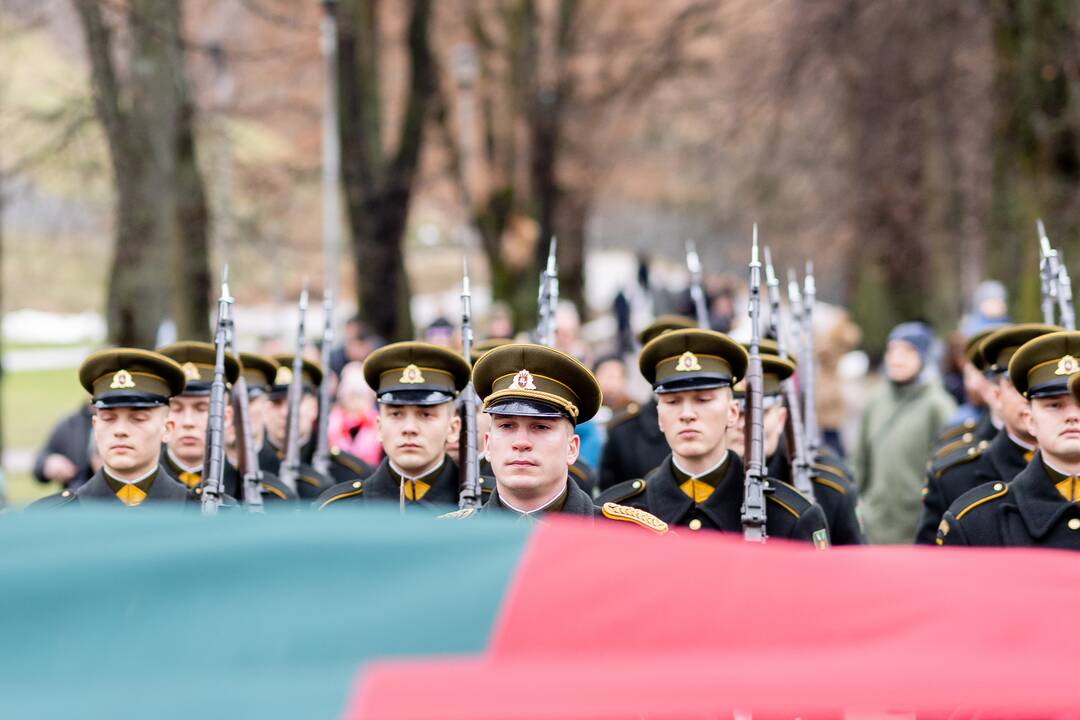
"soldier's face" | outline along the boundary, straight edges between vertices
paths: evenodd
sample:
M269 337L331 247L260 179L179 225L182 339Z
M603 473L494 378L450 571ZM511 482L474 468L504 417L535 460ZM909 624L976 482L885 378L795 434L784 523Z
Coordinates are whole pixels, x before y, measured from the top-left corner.
M990 405L996 412L1008 430L1025 442L1030 442L1034 440L1029 433L1030 403L1016 390L1008 376L1004 375L991 385L992 401Z
M288 411L288 400L286 396L270 400L266 409L265 418L265 429L271 440L278 447L283 449L286 438ZM300 440L302 444L310 438L313 426L318 413L318 399L310 393L305 393L301 398L299 426Z
M191 467L201 464L203 460L209 409L209 396L180 396L170 399L169 413L175 427L168 445L173 455L187 466Z
M1052 464L1075 466L1080 463L1080 406L1070 394L1055 397L1035 398L1030 401L1029 428L1043 453Z
M98 409L92 419L96 451L108 472L118 479L134 479L144 476L157 466L162 443L168 442L173 425L168 407L150 408L124 408Z
M493 415L490 428L484 435L484 452L493 468L500 494L508 494L518 503L551 499L567 482L569 466L577 460L580 441L568 419Z
M780 404L779 400L774 400L770 406L764 409L763 418L763 426L764 448L766 458L771 457L778 448L787 419L787 409ZM745 409L739 401L735 405L740 409L736 420L728 430L726 436L726 446L744 460L745 442L744 424L745 420Z
M738 405L734 402L731 389L726 387L703 390L691 390L657 395L659 427L674 455L680 460L690 465L690 470L695 470L697 465L711 465L720 460L727 447L727 432L737 422L739 415Z
M248 415L251 425L249 429L253 445L257 450L261 445L263 426L263 412L266 402L264 394L249 398L248 407ZM230 449L235 449L237 445L237 438L239 419L235 418L236 422L228 422L225 427L225 436L226 446ZM231 413L232 409L230 405L227 412Z
M449 437L457 435L460 429L460 419L454 414L452 401L430 406L414 406L380 405L377 418L377 427L384 450L392 462L406 473L415 474L430 467L443 457Z

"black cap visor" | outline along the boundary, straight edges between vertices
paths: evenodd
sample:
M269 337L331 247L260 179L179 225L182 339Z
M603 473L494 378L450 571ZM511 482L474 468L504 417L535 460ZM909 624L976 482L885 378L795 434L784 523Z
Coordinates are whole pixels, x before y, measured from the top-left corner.
M170 399L161 395L139 391L130 391L118 390L93 398L93 406L98 409L127 408L148 408L168 406Z
M694 373L696 374L677 377L667 378L664 382L656 384L653 389L655 394L661 394L693 390L706 390L731 386L731 377L712 373Z
M574 423L574 419L570 414L554 404L545 402L540 400L517 397L508 397L494 402L483 411L488 414L499 416L512 416L554 418L565 418Z
M401 389L403 390L384 391L377 396L378 404L398 406L433 406L454 400L454 394L440 390Z
M1067 376L1060 379L1056 379L1052 381L1033 386L1028 388L1027 397L1030 399L1062 396L1071 394L1068 388Z

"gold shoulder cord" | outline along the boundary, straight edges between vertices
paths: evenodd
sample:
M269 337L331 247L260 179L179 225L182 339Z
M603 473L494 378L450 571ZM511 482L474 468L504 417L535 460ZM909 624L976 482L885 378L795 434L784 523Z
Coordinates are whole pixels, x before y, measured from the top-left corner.
M610 502L606 502L601 509L603 516L609 519L629 522L643 526L659 534L667 534L669 527L666 523L650 513L639 509Z

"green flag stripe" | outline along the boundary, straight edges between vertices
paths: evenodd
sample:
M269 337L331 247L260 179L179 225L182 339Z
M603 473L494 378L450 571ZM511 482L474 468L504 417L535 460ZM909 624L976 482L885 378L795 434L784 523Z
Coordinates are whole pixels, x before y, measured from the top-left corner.
M65 718L82 716L182 718L217 716L275 718L337 718L359 666L373 658L400 655L480 652L486 645L491 626L530 528L501 519L439 520L423 516L400 517L395 507L354 512L250 515L237 511L210 518L146 508L137 511L69 510L8 515L0 519L0 624L5 713L12 717Z

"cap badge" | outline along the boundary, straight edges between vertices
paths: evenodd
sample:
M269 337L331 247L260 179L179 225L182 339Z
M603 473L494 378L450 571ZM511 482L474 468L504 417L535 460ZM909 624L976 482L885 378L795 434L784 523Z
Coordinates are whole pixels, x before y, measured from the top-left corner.
M424 375L418 366L414 364L410 364L405 367L399 380L399 383L408 384L421 384L425 382Z
M1080 365L1077 360L1077 359L1070 355L1064 355L1059 361L1055 373L1057 375L1070 375L1080 370Z
M527 369L521 369L515 376L511 386L514 388L522 390L535 390L537 389L531 374Z
M292 370L288 367L282 366L277 369L274 381L274 385L286 385L291 384L293 377Z
M135 384L131 375L127 370L122 369L114 374L112 381L110 385L110 389L130 389L135 388Z
M182 369L186 380L198 380L200 376L198 369L191 361L183 363Z
M674 369L679 372L683 372L698 371L702 370L697 357L690 351L685 351L679 358Z

